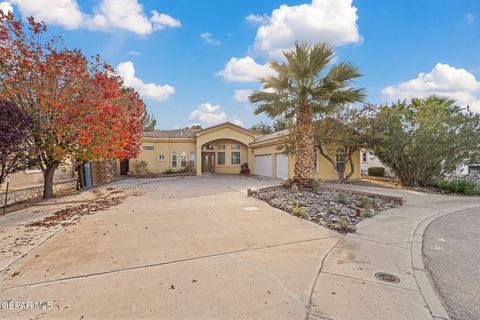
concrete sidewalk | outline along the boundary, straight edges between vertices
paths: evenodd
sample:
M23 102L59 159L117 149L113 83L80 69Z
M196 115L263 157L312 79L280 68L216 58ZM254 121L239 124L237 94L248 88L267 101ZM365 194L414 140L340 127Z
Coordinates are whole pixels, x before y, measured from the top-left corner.
M343 237L327 255L315 284L310 303L308 319L362 320L385 319L410 319L414 320L433 319L448 319L448 316L432 287L424 269L422 255L422 244L424 232L429 223L441 216L470 208L480 207L480 199L476 197L459 197L421 193L412 191L403 191L361 186L347 186L346 189L355 189L393 195L404 195L407 200L407 205L386 211L371 219L365 220L359 224L357 232ZM395 275L401 280L397 283L390 283L379 280L374 276L378 272L384 272Z

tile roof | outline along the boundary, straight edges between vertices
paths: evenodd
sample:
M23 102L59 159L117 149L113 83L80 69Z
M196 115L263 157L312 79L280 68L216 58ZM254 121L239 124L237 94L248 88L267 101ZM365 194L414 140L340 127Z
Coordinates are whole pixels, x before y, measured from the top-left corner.
M203 129L175 129L173 130L160 130L148 132L143 132L143 137L156 138L195 138L195 134Z
M288 135L291 131L290 129L287 129L269 134L256 137L253 143L252 144L258 143L286 136L288 136Z

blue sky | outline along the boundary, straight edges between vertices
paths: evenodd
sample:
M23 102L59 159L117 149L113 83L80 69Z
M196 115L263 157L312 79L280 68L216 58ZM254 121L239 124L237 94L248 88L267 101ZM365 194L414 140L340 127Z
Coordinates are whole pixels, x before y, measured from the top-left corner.
M226 120L233 121L248 127L265 118L253 115L254 107L244 100L249 90L259 90L259 84L254 77L270 72L264 64L273 58L279 59L278 51L287 47L296 39L313 42L328 41L335 44L339 61L348 60L356 64L364 75L356 84L367 89L369 102L378 103L434 93L453 97L462 105L470 105L475 111L480 111L480 48L480 0L398 0L382 1L360 0L326 0L300 1L253 0L205 1L169 0L156 1L142 0L12 0L0 2L0 8L12 9L15 14L32 15L45 21L52 33L61 35L68 47L78 47L88 55L99 54L125 76L127 83L137 88L157 122L158 129L184 127L195 122L207 126Z

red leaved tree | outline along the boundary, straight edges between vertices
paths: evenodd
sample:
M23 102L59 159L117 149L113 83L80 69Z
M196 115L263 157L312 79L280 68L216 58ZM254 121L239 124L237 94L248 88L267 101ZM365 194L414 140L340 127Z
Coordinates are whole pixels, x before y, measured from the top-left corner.
M123 157L137 154L141 130L139 106L143 104L136 94L124 93L123 83L108 65L98 63L101 59L97 58L91 66L80 50L67 50L59 38L44 39L46 28L45 24L35 22L33 18L29 18L27 27L20 20L16 20L11 13L5 15L0 11L0 99L10 99L23 109L32 120L29 132L32 142L32 147L38 157L44 178L44 198L50 198L53 194L53 180L55 171L63 161L72 157L76 161L87 161L115 157Z

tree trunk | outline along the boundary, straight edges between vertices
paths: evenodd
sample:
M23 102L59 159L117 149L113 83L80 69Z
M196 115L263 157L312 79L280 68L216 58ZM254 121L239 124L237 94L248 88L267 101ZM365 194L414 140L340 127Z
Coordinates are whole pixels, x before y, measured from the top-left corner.
M83 170L83 165L81 164L75 166L77 174L77 190L85 188L84 187Z
M313 112L311 105L300 106L297 116L297 122L295 136L295 156L294 183L300 186L309 188L313 185L314 168L313 161L314 139L312 120Z
M50 199L53 195L53 191L54 175L56 168L57 170L58 165L48 165L43 172L44 178L44 182L43 199Z

